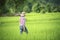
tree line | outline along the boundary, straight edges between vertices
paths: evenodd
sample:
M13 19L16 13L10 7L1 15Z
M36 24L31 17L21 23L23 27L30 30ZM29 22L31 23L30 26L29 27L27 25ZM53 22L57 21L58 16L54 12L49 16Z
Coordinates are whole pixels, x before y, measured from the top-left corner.
M60 12L60 0L0 0L0 15L6 15L4 14L10 15L20 12L24 11L29 13L32 12L37 12L38 13L43 12L41 13L50 12Z

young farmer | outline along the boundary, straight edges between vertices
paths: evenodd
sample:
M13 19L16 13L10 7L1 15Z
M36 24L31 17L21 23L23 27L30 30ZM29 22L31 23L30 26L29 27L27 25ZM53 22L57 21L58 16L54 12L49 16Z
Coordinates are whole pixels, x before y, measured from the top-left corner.
M25 12L22 12L20 15L20 32L22 35L23 31L27 33L28 33L28 31L25 25L26 20L25 17Z

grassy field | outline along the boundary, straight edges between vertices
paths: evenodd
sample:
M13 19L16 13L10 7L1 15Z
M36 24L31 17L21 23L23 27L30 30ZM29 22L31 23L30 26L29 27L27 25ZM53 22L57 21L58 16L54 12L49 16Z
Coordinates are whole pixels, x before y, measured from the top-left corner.
M20 27L19 22L19 17L20 19L19 15L17 18L17 16L13 17L0 17L0 40L60 40L60 14L58 13L54 13L56 14L52 13L53 14L50 13L48 14L26 14L26 26L28 30L29 33L27 35L24 31L22 35L20 34L20 30L19 25Z

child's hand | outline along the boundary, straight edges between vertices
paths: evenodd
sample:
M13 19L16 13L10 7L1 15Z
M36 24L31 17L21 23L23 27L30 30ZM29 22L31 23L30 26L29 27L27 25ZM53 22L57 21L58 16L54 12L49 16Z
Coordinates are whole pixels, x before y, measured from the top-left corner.
M25 31L25 26L23 26L23 31Z

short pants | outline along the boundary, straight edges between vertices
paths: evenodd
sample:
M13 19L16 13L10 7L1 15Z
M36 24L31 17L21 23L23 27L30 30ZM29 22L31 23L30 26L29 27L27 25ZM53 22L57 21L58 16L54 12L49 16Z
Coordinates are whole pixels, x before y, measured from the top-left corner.
M23 30L24 32L29 33L28 32L28 31L26 27L25 26L25 31L24 30L22 25L21 27L20 25L20 33L23 33Z

